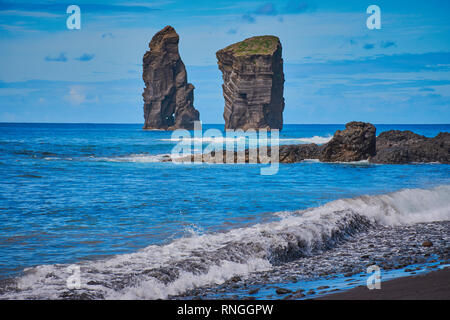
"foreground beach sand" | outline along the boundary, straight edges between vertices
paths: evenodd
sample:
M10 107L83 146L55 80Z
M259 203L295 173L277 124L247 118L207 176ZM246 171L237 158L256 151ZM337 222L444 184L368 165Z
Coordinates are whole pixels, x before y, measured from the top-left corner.
M347 291L328 295L315 299L316 300L450 300L450 268L447 268L422 275L399 278L381 283L381 290L370 290L366 287L361 286Z

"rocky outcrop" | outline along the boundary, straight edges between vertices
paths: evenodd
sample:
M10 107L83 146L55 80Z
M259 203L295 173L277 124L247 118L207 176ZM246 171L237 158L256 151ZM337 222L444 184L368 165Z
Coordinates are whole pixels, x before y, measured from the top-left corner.
M180 57L178 49L179 37L175 30L170 25L163 29L154 35L149 45L150 50L146 52L143 58L143 78L145 85L143 96L144 100L144 116L145 120L144 129L159 129L172 130L180 128L187 129L193 129L194 121L199 121L199 112L194 108L193 104L194 98L193 94L194 86L187 82L187 76L185 66Z
M450 133L442 132L433 138L428 138L409 131L400 131L394 130L381 133L377 139L375 135L376 129L372 124L360 122L349 122L343 131L337 130L332 140L323 145L310 144L290 145L279 146L279 163L294 163L309 159L318 159L324 162L348 162L364 160L374 163L390 164L420 162L424 163L435 162L450 164ZM231 163L267 163L272 151L269 146L266 150L262 150L254 149L236 152L231 155ZM224 163L226 159L226 151L219 151L219 153L214 152L172 160L178 162L189 162L196 161L212 163Z
M346 124L346 129L342 131L336 131L331 141L328 142L324 147L319 158L320 161L327 162L346 162L366 160L370 157L375 155L376 151L376 129L371 123L357 122L351 122Z
M269 145L262 153L260 149L247 149L239 152L234 151L229 159L227 159L227 153L223 150L216 152L216 151L206 154L191 155L183 158L169 159L162 160L164 162L168 161L181 162L195 162L216 163L266 163L270 160L272 149ZM279 163L294 163L309 159L318 159L321 151L322 147L315 144L307 144L303 145L287 145L279 146Z
M322 153L323 147L315 144L302 144L300 145L284 145L279 147L279 154L280 152L279 159L280 163L294 163L309 159L318 159Z
M259 36L250 38L238 43L229 46L217 52L218 65L223 75L223 94L225 101L224 115L225 123L225 129L282 129L283 123L284 100L283 96L284 86L284 79L282 53L282 47L279 39L274 36Z
M410 131L404 131L392 130L381 133L377 139L376 146L376 155L370 159L370 162L375 163L400 164L415 162L422 163L437 162L450 164L450 133L446 132L442 132L433 138L428 138L424 136L416 134Z

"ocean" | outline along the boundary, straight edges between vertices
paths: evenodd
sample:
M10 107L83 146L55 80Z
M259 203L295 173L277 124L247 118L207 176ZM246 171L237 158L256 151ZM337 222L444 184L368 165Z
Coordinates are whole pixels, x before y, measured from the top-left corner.
M405 275L404 269L424 270L446 263L450 244L450 166L441 164L375 165L367 162L345 163L324 163L313 161L281 165L275 175L260 175L261 164L177 164L161 161L178 144L167 131L144 131L140 124L25 124L1 123L0 128L0 299L23 298L55 299L74 298L100 299L215 298L245 298L252 295L257 298L280 298L274 291L281 287L294 293L296 287L316 288L318 284L331 289L360 284L365 278L366 267L371 264L380 265L389 277ZM329 141L336 130L344 129L344 125L299 125L287 124L280 133L280 144L323 143ZM450 125L381 125L376 125L377 134L392 129L409 130L432 138L441 131L450 131ZM79 280L76 290L68 288L67 279L76 275ZM421 245L424 240L432 240L435 246L427 252ZM204 129L223 130L223 125L204 125ZM319 292L309 288L310 297ZM343 279L352 276L353 283Z

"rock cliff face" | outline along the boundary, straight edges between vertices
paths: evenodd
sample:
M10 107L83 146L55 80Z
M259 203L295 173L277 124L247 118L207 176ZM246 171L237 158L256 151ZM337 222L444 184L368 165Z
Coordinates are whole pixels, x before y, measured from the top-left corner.
M224 115L225 123L225 129L283 129L283 120L284 100L283 96L284 86L284 79L282 53L282 47L279 39L274 36L259 36L250 38L238 43L229 46L217 52L218 65L223 74L223 93L225 101Z
M144 100L144 116L145 120L144 129L159 129L172 130L180 128L185 129L193 129L194 121L199 121L199 112L194 108L193 104L194 98L193 94L194 86L187 82L187 76L185 66L180 57L178 49L179 37L175 30L170 25L163 29L154 35L149 46L151 50L146 52L143 58L143 78L145 85L143 96Z
M332 140L325 145L318 160L325 162L345 162L366 160L370 157L375 155L376 151L376 129L371 123L357 122L351 122L346 124L346 129L342 131L336 131Z
M450 133L446 132L442 132L433 138L428 138L424 136L416 134L410 131L404 131L392 130L381 133L377 139L376 148L376 155L370 159L370 162L377 163L383 163L398 164L414 162L437 162L450 164Z

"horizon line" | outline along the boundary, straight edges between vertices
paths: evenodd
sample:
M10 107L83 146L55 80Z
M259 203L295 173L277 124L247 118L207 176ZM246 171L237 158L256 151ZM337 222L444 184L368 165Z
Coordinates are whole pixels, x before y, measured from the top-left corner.
M88 125L86 124L93 125L145 125L141 123L123 122L20 122L0 121L0 125L3 124L81 124ZM364 121L357 120L353 120L343 123L286 123L283 125L345 125L345 124L353 121L371 123L377 125L450 125L450 123L375 123ZM223 123L201 123L207 125L226 125Z

